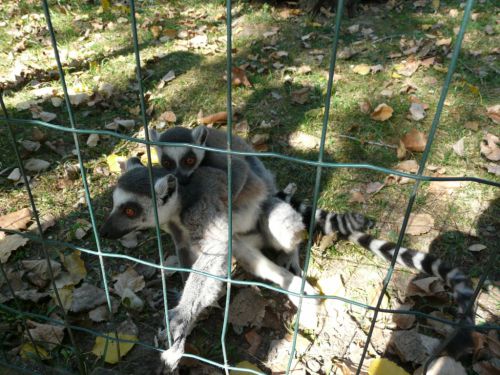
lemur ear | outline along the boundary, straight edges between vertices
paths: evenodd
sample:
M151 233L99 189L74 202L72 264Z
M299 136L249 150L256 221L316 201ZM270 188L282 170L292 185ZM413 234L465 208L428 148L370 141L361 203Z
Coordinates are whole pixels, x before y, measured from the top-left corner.
M135 168L142 167L144 166L138 157L131 157L126 161L125 170L126 171L128 171Z
M208 135L208 128L207 128L203 125L199 125L199 126L194 129L193 128L192 135L194 142L200 145L205 145Z
M164 204L169 197L172 196L177 188L177 180L175 176L171 174L169 174L156 181L155 186L155 191L158 199Z
M149 128L149 132L148 130L150 141L151 141L155 142L159 140L160 136L160 134L153 128Z

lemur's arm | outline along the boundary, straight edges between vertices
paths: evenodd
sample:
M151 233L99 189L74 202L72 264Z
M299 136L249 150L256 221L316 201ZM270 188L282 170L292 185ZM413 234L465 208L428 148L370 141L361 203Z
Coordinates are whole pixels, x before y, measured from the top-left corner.
M224 284L220 281L206 276L194 273L190 273L184 288L182 296L178 305L173 309L169 311L170 323L170 329L172 340L172 346L167 350L162 353L161 357L163 361L163 369L164 373L171 373L177 366L179 361L184 353L185 341L201 312L208 307L216 302L220 295ZM225 277L227 272L227 242L223 241L216 244L212 244L209 249L204 249L202 253L193 265L193 269L205 272L214 275Z

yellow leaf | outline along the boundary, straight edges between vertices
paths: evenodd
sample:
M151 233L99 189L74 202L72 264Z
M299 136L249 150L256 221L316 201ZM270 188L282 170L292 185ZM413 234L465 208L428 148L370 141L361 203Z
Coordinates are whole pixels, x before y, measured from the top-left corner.
M84 262L79 255L81 255L80 251L74 251L67 255L61 254L61 260L67 271L70 273L71 279L75 285L79 283L87 274Z
M150 148L151 152L151 163L154 165L159 165L159 159L155 148L153 147ZM147 161L148 161L146 152L141 157L141 162L145 165L147 165Z
M38 353L42 359L49 359L50 357L49 353L43 348L39 346L36 346L36 350L34 345L30 342L27 342L22 345L21 349L20 354L23 359L28 360L36 359L38 358L37 351L38 349Z
M438 10L440 6L440 0L432 0L432 7L436 10Z
M73 295L74 285L68 285L60 289L59 287L57 290L62 304L62 306L66 312L69 311L73 301ZM52 291L50 292L51 296L56 305L58 304L58 301L54 292Z
M366 75L370 73L370 66L366 64L358 64L360 65L356 65L353 69L353 73L354 72L361 75Z
M388 105L385 103L380 103L374 110L370 115L373 120L380 121L385 121L392 117L393 112L393 108Z
M102 7L103 11L109 11L111 7L111 1L109 0L102 0Z
M479 96L480 95L480 91L478 87L471 84L467 83L468 86L470 91L474 94Z
M258 373L262 373L262 371L260 368L253 364L248 361L241 361L235 365L235 367L257 371ZM230 375L240 375L251 374L248 372L234 370L231 370L230 373Z
M121 173L121 170L120 163L125 163L127 158L123 156L119 156L115 154L111 154L106 159L110 172L119 173Z
M372 360L369 367L368 372L369 375L410 375L406 371L401 368L394 363L386 359L382 358L377 358Z
M399 74L395 72L393 72L391 76L393 77L391 78L402 78L402 75Z
M119 360L117 346L117 339L108 339L108 342L106 354L104 361L111 364L116 364ZM104 356L105 349L106 345L106 338L102 337L96 337L95 345L92 350L92 353L100 357ZM118 342L120 357L125 356L133 347L135 343L123 342ZM137 340L137 337L135 335L131 335L118 333L118 339L131 340ZM116 338L116 334L114 333L106 333L106 335L111 337Z

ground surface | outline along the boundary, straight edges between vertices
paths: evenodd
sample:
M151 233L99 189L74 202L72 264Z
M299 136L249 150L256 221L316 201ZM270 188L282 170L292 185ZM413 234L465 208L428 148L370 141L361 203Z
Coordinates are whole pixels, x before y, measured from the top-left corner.
M411 147L421 133L429 133L463 11L454 1L391 1L361 8L354 18L343 18L325 150L325 161L364 163L415 173L415 164L399 164L407 160L421 161L422 154ZM259 150L317 160L333 35L334 15L326 9L312 19L300 5L242 0L233 5L233 62L244 71L233 88L236 130ZM157 1L137 5L141 58L150 124L161 130L174 125L194 126L202 117L226 110L225 55L225 7L222 1L192 1L175 2ZM78 128L95 129L115 128L118 133L143 137L127 6L114 5L110 10L74 1L51 2L51 12ZM497 154L499 87L498 45L499 41L498 7L488 0L476 4L453 81L450 87L425 173L440 176L474 176L499 182ZM500 207L498 188L471 183L421 183L413 211L425 220L404 238L405 245L440 256L470 273L475 281L492 266L488 285L480 294L477 323L498 323L498 259L491 256L499 249ZM116 311L110 324L103 318L89 317L88 311L106 302L101 292L79 305L71 299L84 283L103 288L100 258L87 254L61 258L75 253L67 247L49 245L47 249L57 271L60 290L71 324L98 331L129 334L153 346L163 321L157 274L126 260L107 258L103 262ZM39 118L70 127L43 13L38 1L7 1L0 3L0 79L9 115L18 118ZM38 212L56 219L45 236L96 250L79 173L71 134L16 124L13 129L24 161L34 158L50 162L46 167L37 166L29 174ZM227 338L228 359L233 365L245 360L267 372L281 373L286 369L295 311L285 297L264 288L233 287L232 302L253 298L248 315L260 318L242 327L230 322ZM323 169L319 206L328 210L361 212L376 219L375 235L396 241L413 184L386 178L385 174L363 168ZM326 302L322 329L300 331L294 368L298 372L351 374L359 361L372 313L353 305L333 300ZM345 241L316 241L309 276L323 292L374 306L388 265ZM412 373L447 331L426 318L403 319L380 313L363 371L374 357L388 357ZM54 303L46 269L23 261L41 259L45 252L34 240L1 259L18 296L24 296L19 305L10 300L6 283L0 282L2 305L58 319L63 315ZM100 137L94 147L86 135L79 138L97 222L102 224L110 205L110 189L118 174L111 156L145 155L143 147L111 137ZM415 310L454 318L454 304L436 282L415 291L412 272L397 269L381 306ZM115 365L107 364L91 353L96 337L81 331L73 332L88 371L98 373L105 367L121 373L150 373L158 366L158 352L136 345ZM15 174L16 160L5 125L0 128L0 216L29 207L28 194ZM59 336L46 327L34 332L47 359L33 368L42 373L78 370L68 331ZM220 339L224 310L212 308L188 338L191 352L222 363ZM31 358L23 320L1 309L2 350L17 365ZM315 172L311 167L269 157L264 163L275 172L280 186L296 181L300 198L312 197ZM483 330L477 337L474 356L462 362L469 373L488 374L498 344L493 334ZM153 232L142 235L138 246L126 248L115 242L102 242L103 250L158 262ZM124 274L124 282L145 305L138 313L128 299L120 304L122 292L111 278ZM183 364L183 371L208 373L218 371L190 361ZM383 122L374 111L382 103L393 109L392 116ZM170 255L174 249L165 237L165 249ZM488 137L489 147L479 148L483 137ZM251 278L237 269L235 278ZM171 284L178 287L180 278L174 275ZM127 269L133 265L142 278Z

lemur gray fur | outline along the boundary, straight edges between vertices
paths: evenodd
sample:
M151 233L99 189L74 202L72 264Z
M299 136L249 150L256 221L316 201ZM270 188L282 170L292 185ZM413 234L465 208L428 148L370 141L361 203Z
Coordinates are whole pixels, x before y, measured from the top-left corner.
M181 241L188 251L193 250L193 269L224 277L227 271L227 248L228 244L226 178L222 171L207 167L200 167L194 173L188 185L177 184L176 178L162 168L153 168L154 185L156 193L160 225L175 237L180 234L168 228L172 221L186 230L180 233ZM153 208L147 169L136 159L128 161L128 170L120 177L113 193L113 210L101 230L102 236L110 238L118 238L134 230L154 227ZM216 301L223 286L222 282L190 272L179 305L172 310L170 326L174 345L162 355L167 369L174 369L183 353L185 340L201 311ZM431 255L401 247L397 259L398 264L440 277L450 288L457 303L460 322L474 324L474 313L466 310L473 294L471 281L460 269L451 267ZM243 267L257 276L275 283L288 290L297 291L300 286L301 279L275 264L261 254L260 248L265 245L265 240L258 231L233 236L233 255ZM395 243L373 238L368 234L346 228L348 239L387 260L391 259L395 250ZM449 354L456 356L470 343L470 329L463 329L446 348ZM306 299L306 315L313 313L318 306L310 299ZM306 282L305 294L314 294L314 289ZM282 198L291 201L289 192L282 192ZM290 219L283 217L282 223Z
M189 184L179 185L175 177L162 168L153 168L154 187L156 192L159 221L161 228L170 233L178 247L182 251L184 259L192 263L192 268L226 278L227 266L228 232L226 175L223 171L208 167L200 167L192 174ZM113 209L101 229L101 236L109 238L118 238L132 231L154 227L153 203L151 196L148 171L136 157L127 161L127 171L120 178L113 192ZM202 310L215 303L223 286L222 282L199 275L190 273L178 306L173 309L170 325L174 345L162 355L166 367L170 369L175 368L184 351L185 338L189 333L197 317ZM277 284L282 288L299 294L302 279L274 263L264 256L259 250L267 245L265 239L254 226L253 230L233 234L233 255L241 266L256 276ZM309 320L317 320L319 302L315 299L305 299L303 303L302 323L311 326ZM293 216L279 218L283 225L292 225L301 219ZM305 283L305 294L317 294L311 284ZM233 211L233 221L238 222L238 210ZM290 295L291 301L297 305L299 298ZM268 198L263 194L259 200Z
M299 261L299 248L302 243L311 218L311 207L303 204L297 204L294 208L277 190L273 174L266 168L259 158L252 156L232 155L232 173L233 207L241 212L246 211L247 222L251 223L259 218L259 230L273 249L284 252L280 262L297 274L301 273ZM162 166L170 173L175 174L181 183L187 183L192 173L200 166L209 166L227 172L227 156L221 153L183 146L155 146ZM221 149L225 149L227 144L227 134L219 130L203 126L199 126L191 130L183 127L174 127L158 134L154 129L150 129L150 137L152 141L175 143L184 143ZM317 227L324 233L329 234L340 231L343 236L354 230L363 230L373 224L362 215L350 213L343 215L332 213L325 217L327 213L321 210L316 210L316 216L325 219L316 221ZM232 149L236 151L255 151L243 139L237 136L232 137ZM299 222L287 226L278 219L291 216L303 218ZM259 203L263 211L259 212L256 198L260 196L266 193L268 198ZM262 189L254 188L258 186Z

